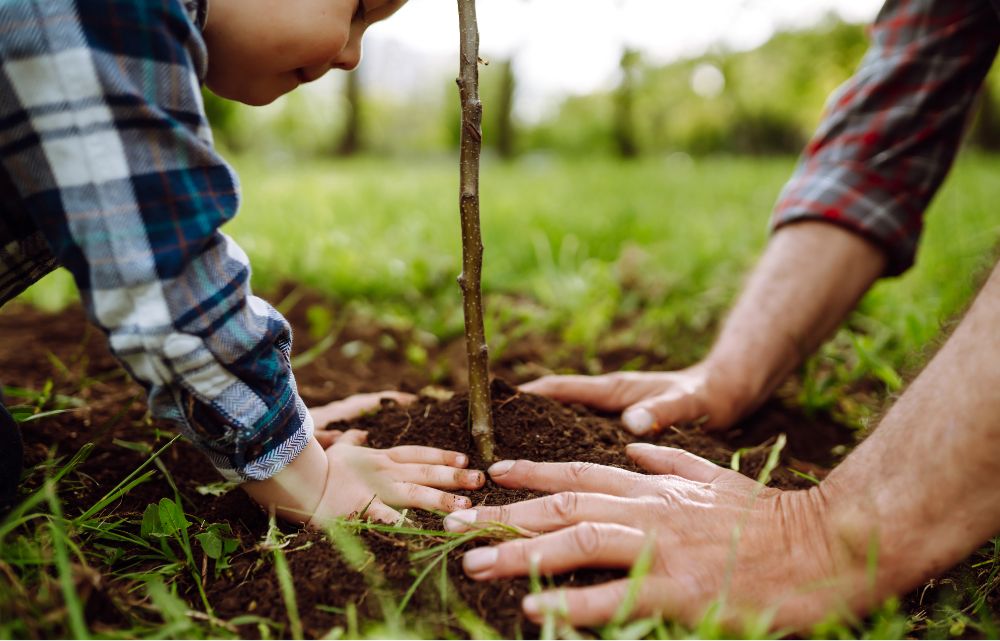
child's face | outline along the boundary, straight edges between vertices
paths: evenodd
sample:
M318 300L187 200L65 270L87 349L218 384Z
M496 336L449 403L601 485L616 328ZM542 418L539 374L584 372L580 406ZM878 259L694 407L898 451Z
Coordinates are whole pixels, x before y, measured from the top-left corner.
M206 84L215 93L223 97L254 105L267 104L303 83L315 80L333 68L351 70L357 66L361 57L361 40L368 26L386 18L396 11L406 0L210 0L207 26L204 34L209 56Z

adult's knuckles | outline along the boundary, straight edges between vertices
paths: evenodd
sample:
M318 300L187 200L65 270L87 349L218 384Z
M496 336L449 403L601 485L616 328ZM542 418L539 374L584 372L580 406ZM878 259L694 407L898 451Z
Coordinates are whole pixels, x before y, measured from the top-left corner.
M582 557L589 559L598 558L605 548L607 540L607 533L604 528L596 523L590 522L586 522L577 525L570 529L570 535L574 545Z
M563 524L571 522L576 518L579 512L579 497L577 493L573 492L559 492L546 500L543 504L549 518L558 523Z
M569 463L565 469L565 476L570 485L575 487L580 485L585 481L587 476L596 466L596 464L579 462Z
M534 548L534 539L513 541L500 546L497 565L497 570L501 573L505 574L525 572L530 569Z

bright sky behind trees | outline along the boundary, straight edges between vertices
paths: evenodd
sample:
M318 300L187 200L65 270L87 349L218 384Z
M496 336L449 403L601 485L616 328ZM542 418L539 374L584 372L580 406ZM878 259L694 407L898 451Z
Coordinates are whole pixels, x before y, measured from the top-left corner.
M479 19L484 57L514 57L519 83L519 109L530 114L564 93L585 93L614 83L621 50L626 46L641 50L647 58L661 62L702 53L715 45L747 50L765 42L778 28L810 26L831 11L852 22L872 21L882 0L479 0ZM366 69L377 83L409 85L419 82L429 67L439 73L441 64L456 64L451 58L457 55L457 14L454 0L411 0L393 18L372 28L366 42Z

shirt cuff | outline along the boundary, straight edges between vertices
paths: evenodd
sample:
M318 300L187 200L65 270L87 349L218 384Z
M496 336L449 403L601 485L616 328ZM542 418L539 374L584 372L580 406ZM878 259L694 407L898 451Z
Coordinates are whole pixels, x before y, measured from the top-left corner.
M833 224L860 235L884 251L887 257L887 265L883 277L896 276L906 271L914 262L922 227L922 211L910 206L878 178L858 169L840 165L813 168L792 178L785 187L775 207L771 220L771 233L789 224L805 221L818 221Z

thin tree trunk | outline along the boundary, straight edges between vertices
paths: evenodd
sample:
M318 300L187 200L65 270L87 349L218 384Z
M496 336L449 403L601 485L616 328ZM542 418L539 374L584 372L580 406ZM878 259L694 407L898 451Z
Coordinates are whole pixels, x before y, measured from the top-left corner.
M516 147L515 142L515 130L513 112L514 100L516 89L516 80L511 59L506 59L499 64L500 82L500 91L497 103L496 132L496 149L499 156L507 161L515 156Z
M460 204L463 256L463 270L458 279L463 293L466 342L469 370L469 398L471 433L483 462L490 464L495 460L488 365L488 350L485 339L481 290L481 274L483 247L481 238L479 196L479 172L482 141L482 104L480 100L478 83L479 39L475 0L458 0L460 35L460 74L458 80L462 109L460 157Z
M361 151L362 143L361 131L362 127L361 116L361 98L360 75L356 70L346 74L344 90L344 96L348 107L344 130L336 147L336 155L344 157L355 155Z
M614 128L615 140L620 156L627 159L636 158L639 154L639 147L636 139L634 105L635 100L636 70L639 60L639 52L626 48L623 52L620 62L622 79L615 97L616 102Z

